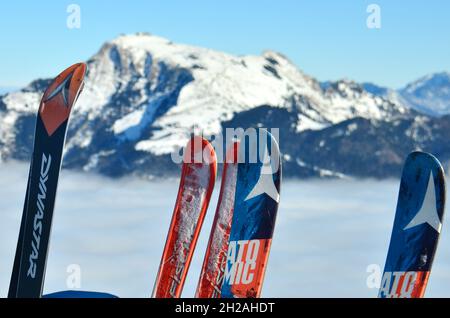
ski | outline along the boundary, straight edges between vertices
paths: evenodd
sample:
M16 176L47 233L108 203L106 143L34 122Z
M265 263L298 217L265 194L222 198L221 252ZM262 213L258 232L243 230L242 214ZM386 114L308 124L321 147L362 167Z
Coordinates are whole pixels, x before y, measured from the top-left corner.
M403 169L397 206L391 238L383 275L379 292L379 298L419 298L423 297L427 285L440 235L444 213L446 196L445 177L444 171L438 160L432 155L421 152L413 152L407 158Z
M191 139L184 150L182 172L178 194L166 242L162 257L153 292L153 297L158 298L176 298L180 297L191 260L209 203L214 186L216 174L217 164L216 155L213 147L208 141L200 137L196 136Z
M8 297L13 298L41 298L45 276L45 271L55 200L64 144L71 110L83 87L86 65L80 62L70 67L57 76L45 91L40 104L36 122L34 143L24 207L9 290Z
M99 292L83 291L73 290L69 290L67 291L62 291L49 294L41 296L43 297L41 298L47 298L66 299L73 298L78 299L99 298L120 298L116 296L108 293Z
M227 249L227 255L224 278L221 290L221 298L256 298L260 297L262 287L273 235L280 197L281 163L279 148L276 140L269 132L263 129L258 129L253 138L245 138L241 140L238 152L238 161L236 187L231 228Z
M235 141L227 152L222 173L221 187L217 207L205 256L195 297L198 298L219 298L221 294L221 289L223 281L230 232L233 213L236 184L237 170L237 155L239 143Z

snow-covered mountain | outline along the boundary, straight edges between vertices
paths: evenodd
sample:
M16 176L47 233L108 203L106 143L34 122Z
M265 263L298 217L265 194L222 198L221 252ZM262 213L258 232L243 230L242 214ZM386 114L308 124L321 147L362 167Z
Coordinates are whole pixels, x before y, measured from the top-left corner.
M209 136L220 133L224 127L239 127L262 126L281 129L281 149L284 155L288 175L297 176L374 175L379 176L390 175L381 167L377 174L358 167L357 173L326 164L325 160L305 159L310 149L317 159L321 157L321 147L340 134L332 128L356 119L364 121L365 125L376 126L380 123L393 126L400 121L411 120L417 114L398 100L372 92L362 85L346 80L322 84L302 72L282 54L268 51L259 56L236 56L208 49L173 43L169 40L148 34L141 33L121 36L105 44L88 62L88 71L85 88L74 110L68 136L65 163L67 167L99 172L111 176L120 176L128 174L147 175L162 175L179 170L170 160L170 153L186 143L190 132L195 126ZM0 97L0 158L28 159L30 155L35 116L41 95L50 80L37 80L22 90ZM302 142L302 137L323 135L320 148L314 150L307 141ZM348 150L358 151L351 143L333 153L333 160L346 160L344 155ZM356 121L339 136L350 136L359 126ZM329 136L323 136L324 132L335 131Z
M437 115L450 114L450 72L443 72L441 73L437 73L426 76L408 85L400 91L400 94L410 107L417 109L419 111L433 115Z
M405 107L415 109L415 108L408 104L408 103L402 96L400 92L400 91L386 87L375 85L377 84L369 83L363 83L362 85L365 90L370 93L374 95L390 101L395 104L402 105Z

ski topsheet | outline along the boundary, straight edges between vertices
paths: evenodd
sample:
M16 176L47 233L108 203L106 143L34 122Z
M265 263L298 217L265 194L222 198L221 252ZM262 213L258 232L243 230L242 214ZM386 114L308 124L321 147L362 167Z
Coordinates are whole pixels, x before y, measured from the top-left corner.
M153 292L153 297L160 298L173 298L180 297L190 263L209 203L214 186L217 166L215 151L211 144L206 140L198 136L192 138L189 142L184 151L182 172L178 194L169 230Z
M256 138L246 138L240 141L234 207L225 268L224 280L221 291L221 297L226 298L240 297L251 298L260 297L265 272L272 240L280 197L281 163L278 145L274 137L264 129L257 129Z
M70 67L57 76L44 93L40 104L36 123L34 145L30 168L29 177L23 213L8 296L12 298L19 297L33 298L41 297L43 287L48 248L55 200L64 144L71 110L83 87L86 65L80 62Z
M227 255L229 235L230 235L234 204L237 174L238 165L237 162L237 155L239 143L235 142L227 152L223 168L221 186L217 207L203 264L195 297L200 298L219 298L221 294L221 289L224 277L224 273Z
M390 244L380 288L379 297L386 298L416 298L423 297L431 270L442 226L446 198L444 170L438 160L432 155L421 152L413 152L407 158L403 169L397 206Z
M108 293L98 292L84 291L72 290L68 290L66 291L56 292L51 294L43 295L42 298L57 298L64 299L73 298L77 299L98 298L119 298L116 296Z

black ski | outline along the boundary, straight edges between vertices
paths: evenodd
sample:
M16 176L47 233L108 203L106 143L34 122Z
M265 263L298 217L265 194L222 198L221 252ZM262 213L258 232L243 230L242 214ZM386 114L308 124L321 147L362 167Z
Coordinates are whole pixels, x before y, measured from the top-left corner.
M45 271L53 214L63 150L71 110L82 89L86 68L86 64L80 63L70 67L57 76L44 93L39 108L36 125L34 145L30 168L28 183L16 252L9 290L8 297L13 298L39 298L42 294L45 275Z

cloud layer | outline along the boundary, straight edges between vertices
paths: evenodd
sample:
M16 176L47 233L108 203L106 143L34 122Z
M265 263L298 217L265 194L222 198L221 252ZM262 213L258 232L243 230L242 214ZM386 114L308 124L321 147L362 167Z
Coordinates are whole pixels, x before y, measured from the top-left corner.
M388 247L398 191L398 180L376 181L289 181L282 184L281 204L263 292L263 297L375 297L378 290L366 288L367 277L366 268L369 264L379 264L383 267ZM132 179L111 180L85 174L62 171L52 233L45 288L46 293L67 289L67 267L72 264L81 265L81 289L114 293L121 297L149 297L152 291L178 188L178 180L148 181ZM0 165L0 216L0 297L6 297L17 239L24 197L28 167L23 164L9 163ZM426 295L438 297L450 297L450 237L444 220L442 236ZM186 283L183 296L192 297L195 291L217 200L217 184Z

